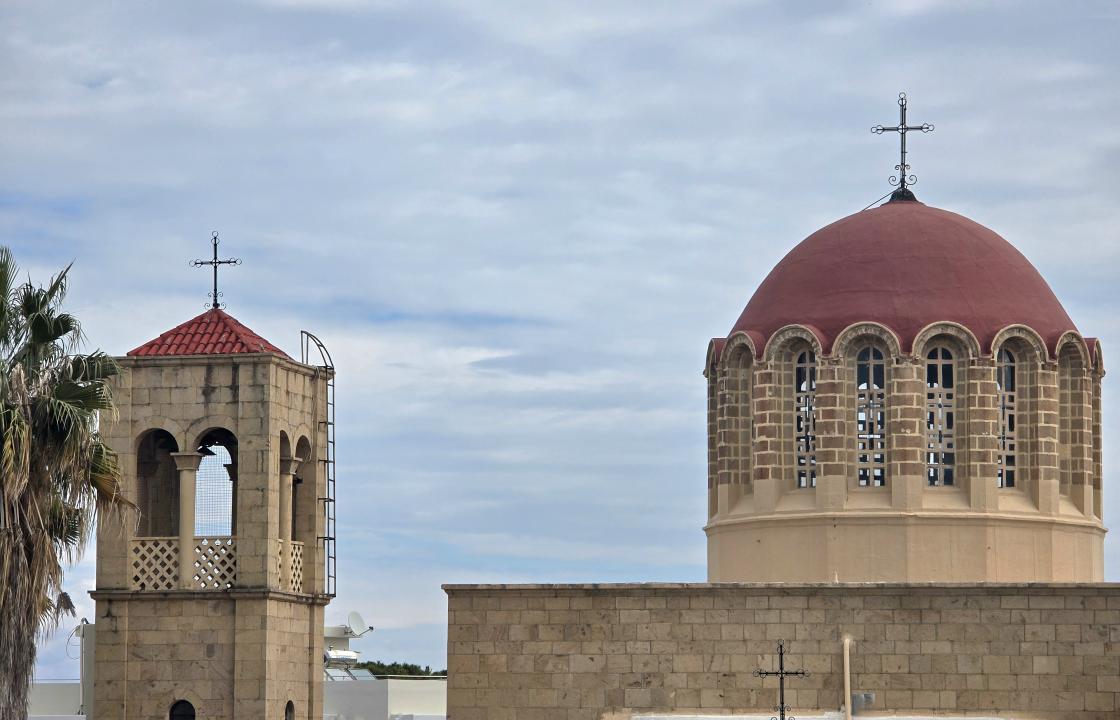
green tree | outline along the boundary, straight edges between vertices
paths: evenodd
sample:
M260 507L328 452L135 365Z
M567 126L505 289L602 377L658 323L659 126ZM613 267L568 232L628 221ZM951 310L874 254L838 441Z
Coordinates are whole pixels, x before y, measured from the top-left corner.
M418 676L422 677L433 676L446 676L446 670L433 670L428 666L421 666L417 664L398 662L365 661L357 663L355 667L367 670L374 675L407 676Z
M19 270L8 248L0 248L0 720L24 720L38 641L55 628L62 613L73 613L73 605L63 589L64 567L79 557L99 513L129 505L119 494L119 474L115 454L103 444L98 433L98 414L114 410L108 380L120 371L112 358L103 353L78 354L82 336L78 319L62 310L69 266L43 287L17 280Z

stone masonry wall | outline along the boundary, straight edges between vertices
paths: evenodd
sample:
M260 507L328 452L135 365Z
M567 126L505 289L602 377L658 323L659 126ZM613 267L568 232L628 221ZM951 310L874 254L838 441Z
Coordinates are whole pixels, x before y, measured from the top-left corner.
M842 638L851 636L852 692L875 692L874 712L907 711L935 716L976 714L1021 719L1101 720L1120 718L1120 584L1070 585L748 585L666 585L444 586L449 598L448 714L449 720L623 720L639 713L769 713L777 699L776 682L753 676L755 668L774 669L776 640L786 640L791 654L786 667L809 669L811 677L788 681L787 700L795 715L840 708L843 683Z

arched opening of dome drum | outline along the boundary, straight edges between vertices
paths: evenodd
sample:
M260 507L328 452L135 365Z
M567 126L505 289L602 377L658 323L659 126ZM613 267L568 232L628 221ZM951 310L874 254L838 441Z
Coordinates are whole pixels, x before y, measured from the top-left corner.
M1058 355L1058 377L1059 393L1058 434L1060 491L1062 495L1071 497L1082 511L1094 504L1088 496L1093 483L1093 435L1090 419L1093 413L1093 401L1089 373L1080 347L1071 340L1062 346Z
M927 485L931 487L955 486L956 456L957 385L956 361L953 348L946 344L936 344L926 352L926 469Z
M887 479L887 443L886 426L887 388L887 365L885 352L880 346L868 344L863 346L856 355L856 412L857 486L862 487L885 487Z
M730 485L738 492L751 492L751 456L753 427L751 406L753 391L753 357L749 347L742 343L732 347L719 373L718 398L719 409L716 420L717 485Z
M1018 447L1017 442L1017 355L1005 345L997 354L997 381L998 403L1000 417L998 443L997 466L997 486L1001 488L1015 487L1016 481Z
M1039 421L1039 396L1038 373L1044 358L1039 355L1041 346L1028 337L1010 337L999 346L995 355L996 373L997 409L999 414L996 483L998 488L1018 488L1025 492L1034 492L1038 479L1036 475L1040 463L1038 456L1041 447L1036 438Z
M795 352L792 389L794 402L793 418L795 474L797 488L815 488L817 483L816 426L817 358L815 352L807 347L799 347Z

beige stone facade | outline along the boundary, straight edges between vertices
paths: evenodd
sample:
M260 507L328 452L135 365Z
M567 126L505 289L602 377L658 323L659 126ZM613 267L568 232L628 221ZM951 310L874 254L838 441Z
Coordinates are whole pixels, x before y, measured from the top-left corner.
M776 681L753 676L755 669L774 669L776 641L785 639L791 652L786 667L810 670L810 678L788 680L787 701L796 716L841 708L844 682L843 638L851 637L850 678L852 693L875 693L869 712L959 716L978 715L1023 720L1109 720L1120 716L1120 585L874 585L670 585L445 586L449 602L448 717L456 720L621 720L647 713L691 714L770 713L777 700Z
M324 468L329 370L308 366L273 353L234 354L120 358L124 370L114 391L119 415L104 422L103 432L120 457L125 495L142 509L140 515L106 518L98 530L97 585L97 645L93 717L97 720L164 720L175 701L189 701L200 718L283 718L289 701L297 719L318 720L322 717L322 635L326 562L319 538L325 535L323 498L328 496ZM230 498L220 513L229 530L219 533L195 533L216 501L195 496L200 464L219 446L230 454L223 477Z
M984 349L968 330L952 323L936 323L917 335L912 348L903 348L890 330L874 323L857 323L840 335L826 353L811 328L792 325L774 334L762 348L744 332L711 344L708 359L708 562L710 581L817 582L837 581L1086 582L1103 579L1103 547L1100 401L1103 364L1099 342L1090 344L1070 331L1051 349L1027 326L1008 326ZM930 352L947 351L955 377L949 426L952 476L944 484L932 474L943 470L931 461L931 425L937 412L929 382ZM870 349L882 353L885 379L872 411L860 404L867 387L857 384L857 357ZM882 412L878 450L865 450L867 415ZM880 456L881 485L860 482L870 454ZM809 400L796 362L810 357L815 380ZM1010 396L1000 381L1007 369L999 360L1011 351L1014 379ZM803 448L810 433L812 448Z

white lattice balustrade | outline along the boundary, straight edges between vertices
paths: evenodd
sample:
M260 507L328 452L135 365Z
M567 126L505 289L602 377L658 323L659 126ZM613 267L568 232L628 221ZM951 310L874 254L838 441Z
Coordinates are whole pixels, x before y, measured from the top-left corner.
M175 589L178 583L178 538L170 537L135 538L131 545L131 589L143 591L161 591Z
M302 542L292 541L290 544L290 573L289 577L290 581L290 589L295 592L303 592L303 554L304 546Z
M236 580L236 547L235 538L226 536L224 537L204 537L196 538L194 552L194 566L193 585L196 589L211 590L222 590L231 588Z

